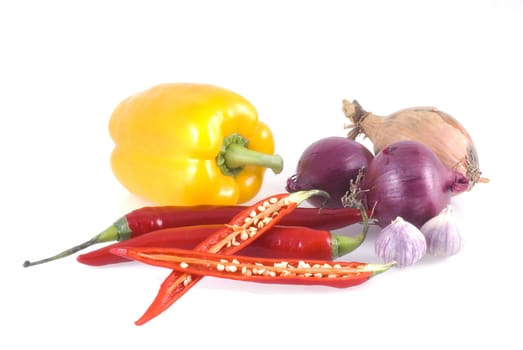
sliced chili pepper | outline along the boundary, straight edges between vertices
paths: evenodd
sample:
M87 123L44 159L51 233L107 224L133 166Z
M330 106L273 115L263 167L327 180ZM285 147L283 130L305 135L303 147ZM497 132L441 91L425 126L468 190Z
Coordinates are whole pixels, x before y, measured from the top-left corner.
M274 259L242 256L232 256L221 254L212 254L200 251L170 248L135 247L133 248L114 248L110 250L115 254L151 265L169 268L182 273L187 273L191 275L210 276L245 281L268 283L321 285L339 288L345 288L361 284L373 276L386 271L391 267L394 263L380 264L369 264L361 262L334 262L327 260Z
M354 236L337 235L325 230L321 230L297 226L284 226L276 225L266 233L251 244L240 251L242 255L257 257L322 259L336 259L356 249L365 240L365 235L361 234ZM215 232L223 227L223 225L197 225L171 228L154 231L125 241L111 244L87 253L78 255L77 260L85 265L98 266L125 262L130 260L118 255L112 254L111 249L122 247L157 247L187 249L193 249L201 242Z
M96 244L114 241L124 241L160 229L185 226L213 224L222 224L230 220L241 211L246 210L247 206L233 205L235 206L170 206L144 207L131 211L117 220L105 230L87 241L64 251L51 257L36 261L24 261L24 267L32 266L63 258ZM282 220L281 224L291 226L305 226L313 228L329 230L337 229L348 226L361 221L361 211L355 208L324 209L305 208L297 208Z
M291 212L303 201L317 194L329 198L326 192L319 190L309 190L290 193L277 194L261 200L237 214L225 227L214 233L195 247L195 250L210 253L218 253L226 255L231 255L247 246L282 220L283 217ZM167 309L203 277L173 270L169 276L163 282L156 297L144 314L134 323L137 325L142 325L154 318Z

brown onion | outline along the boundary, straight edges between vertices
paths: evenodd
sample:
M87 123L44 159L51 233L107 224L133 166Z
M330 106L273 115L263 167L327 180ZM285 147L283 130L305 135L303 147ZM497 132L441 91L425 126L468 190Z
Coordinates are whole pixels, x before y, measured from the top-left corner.
M357 101L350 102L344 99L343 104L344 115L354 124L346 126L350 131L347 138L355 140L358 135L362 134L369 138L373 145L375 155L388 145L398 141L409 140L420 142L430 148L443 163L448 168L459 172L467 177L469 181L469 190L478 182L488 182L489 180L481 177L478 155L474 143L465 128L454 118L448 114L433 107L417 107L404 109L387 116L381 116L365 111Z

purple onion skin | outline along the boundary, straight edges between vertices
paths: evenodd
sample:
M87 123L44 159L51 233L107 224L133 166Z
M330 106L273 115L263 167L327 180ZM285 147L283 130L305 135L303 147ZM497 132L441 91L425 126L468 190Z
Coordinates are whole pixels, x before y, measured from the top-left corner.
M399 141L388 146L376 155L368 167L360 187L363 204L370 210L374 209L373 215L380 227L385 227L399 216L419 228L427 221L441 212L450 202L452 195L465 191L468 187L468 179L460 173L447 168L429 148L420 143L413 141Z
M302 154L298 162L296 173L287 179L286 190L292 192L301 190L320 189L329 193L330 199L326 204L322 198L312 197L307 200L310 204L316 207L337 208L343 207L341 199L349 189L351 179L355 180L361 168L366 168L373 158L373 154L361 143L342 137L332 136L318 140L307 147Z

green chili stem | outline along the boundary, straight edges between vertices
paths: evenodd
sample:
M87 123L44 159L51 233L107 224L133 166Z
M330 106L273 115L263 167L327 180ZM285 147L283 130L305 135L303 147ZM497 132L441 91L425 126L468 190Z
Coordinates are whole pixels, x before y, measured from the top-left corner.
M335 236L338 240L338 256L344 255L354 250L360 246L366 238L368 232L370 219L369 218L366 210L360 199L359 185L364 175L364 170L363 168L359 170L356 179L351 179L348 191L346 193L342 198L342 203L344 207L357 208L360 210L362 219L363 227L361 233L354 237ZM333 258L335 253L333 249Z
M358 208L361 212L362 221L363 225L362 231L356 236L334 235L332 236L333 242L333 259L343 256L353 251L359 247L364 241L366 239L369 227L369 219L365 209L361 203L353 203L353 206Z
M120 229L115 225L113 225L108 228L84 243L77 245L51 257L36 261L30 262L32 261L27 260L23 263L23 267L28 267L38 265L69 256L94 244L113 241L117 240L120 234Z

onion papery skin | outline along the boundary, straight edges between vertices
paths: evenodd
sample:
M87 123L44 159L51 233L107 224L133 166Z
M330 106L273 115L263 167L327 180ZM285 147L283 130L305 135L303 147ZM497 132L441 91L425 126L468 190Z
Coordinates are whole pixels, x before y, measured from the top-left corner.
M292 192L303 190L320 189L329 193L330 198L326 204L322 198L312 197L306 201L315 207L338 208L343 207L342 198L349 189L351 180L355 181L361 169L368 167L373 158L373 154L362 144L356 141L350 140L344 137L332 136L320 139L309 145L302 154L297 164L296 173L287 179L286 190Z
M391 223L398 216L419 228L428 220L440 213L450 202L452 195L468 190L469 180L462 174L447 168L427 146L415 141L399 141L386 147L376 155L369 165L359 188L362 201L366 208L373 211L373 218L377 220L377 225L384 227Z
M379 153L385 146L399 141L408 140L420 142L432 150L444 165L465 175L469 181L469 191L477 182L486 183L490 180L481 176L478 153L471 137L462 124L449 114L434 107L413 107L403 109L387 116L381 116L364 110L360 104L356 101L343 100L343 109L345 116L353 123L345 127L350 130L348 138L355 140L359 135L363 135L371 141L375 154Z

